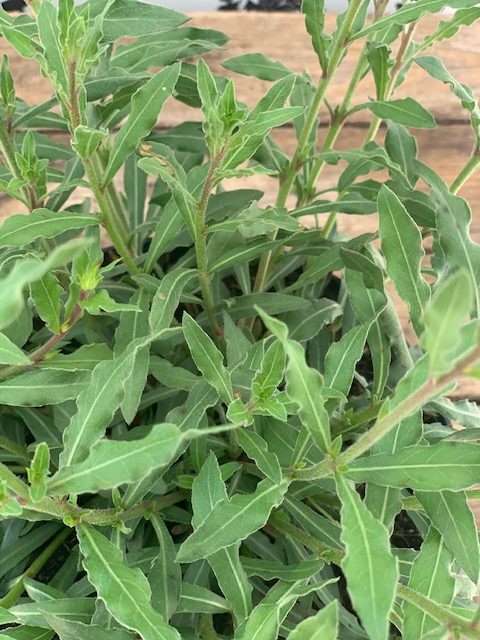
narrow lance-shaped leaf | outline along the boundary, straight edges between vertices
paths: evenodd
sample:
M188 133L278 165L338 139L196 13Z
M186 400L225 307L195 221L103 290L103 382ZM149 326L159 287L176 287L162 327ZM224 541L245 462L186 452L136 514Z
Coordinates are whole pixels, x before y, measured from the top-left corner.
M39 280L31 284L30 289L31 295L37 312L40 317L45 323L49 330L54 334L60 333L61 325L61 315L62 302L61 297L63 290L54 274L48 272Z
M391 120L397 123L408 127L421 128L435 128L436 122L432 114L416 101L411 98L403 98L403 99L384 101L371 101L362 106L369 109L378 117L387 120Z
M382 247L387 263L387 271L394 282L399 294L409 305L412 321L417 332L421 330L421 319L425 305L429 299L430 291L420 272L421 262L424 255L420 231L397 196L385 185L381 189L378 196L378 205L380 220L380 234Z
M239 552L240 544L236 543L228 547L221 549L208 557L208 561L217 579L221 590L231 606L237 623L243 621L251 611L252 605L252 587L240 561ZM193 524L196 528L208 516L218 503L227 500L228 496L218 463L215 455L211 452L201 469L192 486L192 504L194 512Z
M311 38L313 47L318 57L321 67L324 72L327 70L328 62L328 58L327 51L329 43L329 37L324 33L325 19L325 11L324 0L303 0L302 5L302 11L305 16L305 26Z
M347 586L353 605L371 640L387 640L389 633L389 618L393 605L398 577L398 564L390 549L389 534L385 526L373 517L352 486L343 477L337 477L337 489L342 505L341 513L342 525L342 538L346 551L342 566L347 582Z
M152 331L159 331L170 326L184 289L192 280L196 276L196 271L191 269L175 269L167 274L161 281L153 299L152 304L149 322Z
M298 343L288 339L288 329L285 324L269 316L259 308L258 313L268 328L281 342L287 355L288 363L286 374L287 386L287 391L292 400L299 405L299 415L302 422L314 442L324 451L328 451L331 443L328 413L324 407L326 397L324 393L324 382L320 373L307 365L303 347Z
M409 587L441 604L450 605L454 594L455 582L451 572L452 556L448 551L442 538L435 528L431 527L413 564L409 581ZM405 640L417 640L426 636L434 629L438 627L438 623L428 616L426 612L409 603L404 603L404 612L403 636Z
M180 70L180 64L175 64L164 69L156 74L133 95L129 117L116 136L105 173L104 182L107 183L111 181L127 157L135 150L139 143L151 130L154 126L165 101L171 96L177 82Z
M46 616L46 619L51 629L53 629L61 640L134 640L134 636L126 630L118 629L106 629L94 624L86 624L82 622L69 620L52 616Z
M197 367L201 371L205 378L218 392L223 401L228 403L233 400L233 392L230 374L224 365L222 355L211 339L188 313L184 313L183 318L183 331L193 359Z
M431 374L434 376L438 376L451 370L454 364L454 357L458 349L459 331L469 318L473 303L473 293L470 279L467 272L459 271L438 285L432 298L425 311L424 318L425 331L421 337L421 343L428 354Z
M267 81L276 81L292 73L281 63L271 59L264 55L259 53L248 53L226 60L222 64L225 68L244 75L251 76Z
M69 212L55 212L44 209L38 209L27 215L15 215L7 218L0 227L0 247L21 247L31 243L40 238L52 238L68 231L81 230L89 226L98 225L98 219L92 215L82 215Z
M288 640L337 640L338 636L338 601L334 600L324 607L315 615L306 619L297 626L288 636Z
M338 341L331 345L325 357L325 384L347 396L353 380L356 365L362 356L365 346L366 339L370 329L370 324L364 324L353 328Z
M392 455L381 454L360 458L350 464L346 474L356 482L372 482L379 485L401 488L407 487L423 491L461 490L473 486L478 480L480 469L480 445L472 443L466 443L449 441L443 441L437 444L429 446L415 446L407 447Z
M184 437L176 425L166 423L153 426L150 433L141 439L124 441L102 440L92 447L88 457L77 464L62 467L49 481L48 492L51 495L79 494L104 490L139 481L155 469L163 466L172 461Z
M219 550L230 546L244 539L262 527L267 521L272 510L280 505L287 490L289 483L285 480L279 484L273 483L267 479L260 483L254 493L245 495L236 495L230 500L225 500L217 504L206 518L193 533L181 546L177 556L177 562L188 562L207 557Z
M0 403L8 406L31 407L37 407L60 404L75 398L87 388L89 381L89 373L82 371L62 371L45 369L26 372L0 383Z
M265 440L252 429L243 428L239 430L237 436L239 445L252 460L254 460L257 466L267 478L271 479L273 482L280 483L282 479L282 471L276 454L268 450L268 446Z
M182 577L180 565L175 562L176 550L170 534L166 526L161 517L157 514L152 514L150 521L156 533L158 544L158 555L154 561L148 574L148 578L152 591L152 601L155 609L159 611L167 622L171 617L175 612L180 600Z
M476 585L480 569L479 565L480 553L476 522L464 492L457 492L443 491L438 493L418 491L416 494L432 523L442 536L443 540L458 564Z
M110 614L121 624L127 628L137 632L145 640L181 640L178 632L167 624L161 614L154 610L151 603L151 590L145 575L138 569L131 569L124 562L121 551L103 535L90 526L81 524L77 531L84 567L87 573L89 582L95 587L98 597L102 600Z

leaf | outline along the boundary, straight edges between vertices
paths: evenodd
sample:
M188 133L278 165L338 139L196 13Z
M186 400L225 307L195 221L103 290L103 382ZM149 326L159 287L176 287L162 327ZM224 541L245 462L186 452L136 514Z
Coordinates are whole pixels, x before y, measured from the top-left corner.
M259 483L254 493L245 495L238 494L229 499L219 502L193 533L180 547L176 561L184 563L207 557L219 550L230 546L244 539L262 527L267 521L273 508L278 507L281 503L289 483L285 480L278 484L267 479Z
M382 250L386 258L387 264L387 272L394 282L400 296L408 303L413 325L418 333L421 329L421 316L430 296L430 289L420 274L421 262L424 255L421 235L417 227L398 197L385 185L381 189L378 196L378 205L380 220L380 233Z
M153 426L147 435L140 439L121 441L101 440L94 445L85 459L77 464L65 465L50 479L48 486L48 494L53 495L92 493L139 481L155 469L163 466L172 461L182 441L183 437L176 425L166 423Z
M253 460L260 471L273 482L279 484L282 480L282 471L276 454L268 450L268 446L264 439L251 429L244 428L238 431L238 443L245 452L249 458Z
M68 77L66 63L60 42L60 36L57 17L58 13L57 8L52 4L48 2L41 5L38 13L37 20L38 35L43 49L43 58L46 69L49 75L52 79L56 88L59 89L64 96L68 95Z
M24 298L23 291L26 286L40 279L48 272L70 262L85 246L86 242L82 240L74 240L59 246L43 261L31 258L25 258L17 260L14 266L8 274L0 280L0 331L12 324L21 313L24 307Z
M354 608L369 636L373 640L387 640L389 633L389 619L395 596L398 577L398 564L391 551L389 541L389 534L385 526L372 516L356 492L345 479L337 476L337 489L342 505L341 513L342 529L342 538L346 551L342 566L347 582L347 586Z
M445 491L437 493L423 492L418 491L416 495L424 508L432 524L442 536L444 542L458 564L476 585L480 569L479 563L480 553L477 528L475 520L469 506L464 492L453 492Z
M252 587L240 561L239 552L239 544L237 543L219 550L208 557L208 561L216 577L223 594L231 606L237 623L243 621L250 613L252 606ZM194 512L194 524L195 528L208 517L216 505L227 499L226 489L217 460L211 451L192 486L192 504Z
M182 324L185 337L193 359L198 369L202 373L208 383L215 388L224 402L228 403L233 401L233 392L230 374L224 366L222 354L217 348L211 339L201 328L198 324L188 313L184 313Z
M430 56L416 58L415 62L434 78L448 85L455 96L459 98L463 107L469 112L472 125L477 143L480 144L480 106L471 89L457 81L438 58Z
M420 552L415 559L412 567L408 586L417 592L429 597L434 597L439 604L450 605L454 594L455 582L451 573L451 555L448 551L442 538L435 528L431 527L422 545ZM417 640L427 635L434 629L438 627L438 623L425 612L407 601L404 605L404 615L403 636L405 640Z
M353 328L338 341L331 345L325 357L325 384L347 396L350 390L354 375L356 365L361 358L365 347L365 343L370 329L370 324L364 324Z
M154 608L159 611L165 620L169 621L176 611L180 601L182 578L180 565L175 562L176 550L171 536L166 526L161 518L158 514L153 514L150 519L158 540L158 554L154 561L148 574L148 578L152 591L152 599Z
M5 247L22 247L40 238L52 238L68 231L81 230L88 226L98 225L98 220L95 216L89 215L83 215L66 212L57 213L46 209L37 209L27 215L16 215L8 217L0 226L0 246Z
M392 455L384 454L373 455L366 458L360 458L352 463L347 471L347 475L356 482L372 482L379 485L401 488L407 487L422 491L434 491L451 490L456 491L468 488L477 482L480 465L480 446L476 444L470 444L445 441L431 446L415 446L407 447Z
M114 177L127 157L133 152L154 126L165 101L170 97L174 89L180 73L180 64L175 64L164 69L154 75L151 79L135 92L131 100L131 108L128 119L116 135L105 172L104 183L108 184Z
M436 377L451 370L455 363L455 356L458 350L458 336L462 327L469 318L473 303L473 293L469 276L467 272L461 270L449 277L438 285L430 302L426 308L424 316L425 331L421 337L421 344L428 354L431 374Z
M259 368L252 382L252 391L257 398L262 399L271 397L283 379L285 366L285 354L281 343L274 341L268 348L263 357Z
M139 569L131 569L124 563L121 551L103 535L90 526L81 524L77 529L77 533L84 566L87 573L89 582L94 586L98 596L102 601L111 615L121 624L127 628L137 632L145 640L180 640L179 633L167 624L161 614L155 611L151 604L151 591L147 579Z
M60 599L20 604L10 608L11 613L16 617L19 623L38 627L49 628L46 616L57 616L60 618L64 617L81 622L87 623L90 621L94 608L94 604L91 598L62 598Z
M324 565L323 561L319 559L303 560L296 564L285 564L280 561L270 560L266 560L259 558L242 557L241 562L248 576L257 576L267 581L277 579L286 582L295 582L299 580L305 580L315 575L322 569Z
M132 0L118 0L112 4L107 12L103 22L104 37L109 41L113 41L120 37L127 36L141 37L168 31L184 23L188 19L185 15L167 8Z
M6 336L2 333L0 333L0 363L6 365L24 366L31 364L30 358Z
M393 122L389 122L387 134L385 140L385 147L390 158L400 166L412 185L415 184L416 176L416 171L415 162L417 155L417 147L415 138L409 132L406 128Z
M191 584L187 582L183 582L182 587L182 591L178 611L180 613L208 613L212 614L219 613L227 613L231 610L226 600L208 589L195 584Z
M81 372L50 371L46 370L29 371L0 383L0 404L25 407L39 407L47 405L57 405L77 397L88 386L88 374Z
M55 275L51 273L47 273L39 280L31 284L30 289L31 295L37 312L48 328L54 334L59 334L61 331L61 313L62 303L61 296L63 291Z
M424 15L441 11L444 7L457 8L468 8L476 5L476 0L420 0L411 5L405 5L390 15L385 16L377 20L373 23L354 34L352 40L385 32L392 26L397 26L408 24L416 21Z
M157 332L169 327L174 317L174 314L179 304L184 289L196 275L196 271L191 269L176 269L171 271L162 279L153 299L149 321L152 332Z
M422 51L433 44L452 37L460 30L462 26L468 26L474 23L480 16L480 8L474 6L469 8L457 10L453 16L446 20L442 20L433 34L430 35L425 38L420 45L420 50Z
M376 95L377 101L384 101L390 77L390 68L392 65L390 58L390 50L386 45L369 42L367 44L367 56L374 78L376 90Z
M133 640L133 636L128 631L119 629L105 629L97 625L91 624L85 624L81 622L69 620L52 616L47 616L46 618L50 627L55 631L61 640Z
M418 128L435 128L436 122L431 112L427 110L416 101L411 98L404 98L402 99L383 101L373 101L366 103L362 106L369 109L379 118L393 121L404 126Z
M337 640L338 636L338 603L335 599L322 609L315 615L308 618L299 624L288 636L288 640Z
M302 5L302 11L305 16L305 23L307 31L310 35L312 43L320 63L321 69L326 72L328 64L328 56L327 51L329 43L329 37L324 33L325 21L325 11L324 0L303 0Z
M222 63L222 66L231 71L248 76L252 76L265 81L276 81L292 73L283 64L272 59L260 53L248 53L228 59Z

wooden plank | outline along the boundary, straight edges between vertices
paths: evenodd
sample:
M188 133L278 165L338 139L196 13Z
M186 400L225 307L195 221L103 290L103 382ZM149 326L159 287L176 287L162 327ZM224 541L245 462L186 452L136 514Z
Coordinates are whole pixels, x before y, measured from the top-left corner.
M192 15L192 25L218 29L230 36L230 41L226 47L208 55L207 59L215 71L235 76L240 99L251 105L261 97L268 87L269 83L227 72L220 65L227 58L245 53L258 51L281 61L295 72L309 72L316 81L319 76L318 63L304 28L302 16L297 14L243 12L245 13L206 12ZM480 23L465 29L451 41L440 43L432 51L441 56L450 71L462 82L469 84L476 92L480 94L480 75L478 71L480 60ZM414 66L397 95L412 95L433 112L440 121L466 121L466 117L457 100L445 86L433 80L419 67ZM52 94L49 82L41 76L34 61L21 59L4 40L0 40L0 54L8 52L17 82L18 94L29 103L37 103L48 98ZM329 92L330 101L334 106L343 96L356 60L363 45L363 41L356 41L338 72ZM193 117L196 111L172 101L162 116L162 125L169 126ZM431 16L421 21L417 29L418 41L433 32L441 17ZM363 102L374 95L372 81L364 80L356 95L356 102ZM329 13L326 20L327 30L331 31L334 27L336 16ZM369 113L361 112L355 115L356 122L366 122Z

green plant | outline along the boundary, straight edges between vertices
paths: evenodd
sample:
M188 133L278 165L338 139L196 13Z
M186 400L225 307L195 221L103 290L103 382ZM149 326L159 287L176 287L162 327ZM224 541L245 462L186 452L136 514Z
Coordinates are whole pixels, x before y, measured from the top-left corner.
M447 397L461 376L479 377L480 247L469 237L470 209L456 193L480 163L480 110L474 98L427 49L480 17L477 0L418 0L385 17L385 0L377 0L371 22L365 0L351 0L332 35L324 33L322 1L304 0L303 11L323 75L318 85L258 53L227 60L225 67L275 82L252 111L236 100L233 81L213 74L198 55L226 42L219 32L185 27L182 14L132 0L90 1L76 9L69 0L32 2L32 17L12 18L0 11L0 33L22 56L35 59L55 91L51 100L31 108L17 98L7 58L1 66L0 187L31 213L9 217L0 227L0 477L1 483L0 638L73 640L305 639L480 638L480 615L472 597L479 573L478 535L470 507L480 475L479 408ZM413 63L449 86L470 115L475 137L473 154L450 187L419 159L411 127L435 127L434 117L412 98L395 99L394 92ZM317 148L317 118L349 44L360 37L366 41L342 104L330 107L331 124L321 147ZM370 109L373 120L362 148L337 151L334 144L348 115L360 109ZM164 102L173 98L203 109L203 123L186 122L169 131L154 129ZM261 192L249 189L224 190L224 181L260 173L279 177L277 206L262 207ZM336 228L336 214L379 215L379 233L345 239ZM448 4L458 10L421 42L414 42L414 26L421 17ZM418 345L408 345L386 287L390 280L408 306ZM297 134L297 151L289 158L270 136L271 129L291 123ZM317 179L326 164L346 163L330 192L317 193ZM371 72L378 95L366 104L354 104L357 84ZM383 120L388 127L384 144L373 142ZM298 221L308 214L322 222L304 229ZM44 132L62 131L69 147ZM424 240L434 247L427 257Z

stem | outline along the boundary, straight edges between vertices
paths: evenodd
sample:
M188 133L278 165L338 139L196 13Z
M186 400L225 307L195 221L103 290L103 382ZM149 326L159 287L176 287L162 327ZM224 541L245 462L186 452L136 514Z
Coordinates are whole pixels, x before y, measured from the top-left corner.
M203 300L205 308L214 336L219 336L222 332L215 316L215 305L208 265L207 243L208 229L206 221L206 214L211 193L214 186L215 173L222 160L224 152L220 151L211 161L202 191L198 204L197 213L195 221L195 249L197 266L199 274L199 282L201 287Z
M64 529L61 530L49 544L37 557L30 566L16 581L13 586L4 597L0 599L0 606L6 608L13 606L21 596L24 590L24 582L26 578L31 578L35 577L53 555L71 534L71 529Z
M17 179L24 182L15 157L15 148L11 138L10 132L3 121L0 121L0 151L4 158L6 165L13 176ZM35 188L31 185L28 185L22 188L23 197L23 201L31 211L38 207L38 200Z
M362 0L351 0L343 21L334 41L331 55L325 75L320 81L312 103L309 108L304 126L300 135L296 151L280 181L280 186L275 206L281 208L285 206L297 174L305 162L305 154L313 131L317 123L320 109L330 84L341 61L346 48L349 35L353 24L362 4ZM259 292L264 291L273 257L273 251L269 251L260 261L253 290ZM275 239L276 233L272 237Z
M451 185L450 190L455 195L469 179L474 173L480 165L480 148L476 148L468 161L454 180Z

